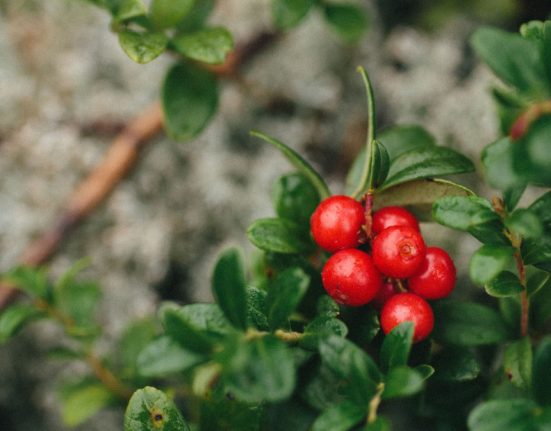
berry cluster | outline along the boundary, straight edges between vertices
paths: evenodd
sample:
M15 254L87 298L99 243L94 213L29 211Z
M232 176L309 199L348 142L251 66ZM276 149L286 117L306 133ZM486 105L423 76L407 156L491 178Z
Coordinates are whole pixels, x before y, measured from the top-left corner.
M432 331L434 320L432 309L426 300L440 299L449 295L455 286L456 270L452 260L443 249L436 247L426 247L415 216L402 207L392 206L383 208L371 215L366 213L361 203L350 197L337 195L328 198L321 202L311 216L311 230L313 238L319 247L333 254L327 261L322 271L322 279L324 287L330 296L339 303L350 306L360 306L371 302L381 310L381 327L386 334L403 321L414 321L414 343L425 339Z

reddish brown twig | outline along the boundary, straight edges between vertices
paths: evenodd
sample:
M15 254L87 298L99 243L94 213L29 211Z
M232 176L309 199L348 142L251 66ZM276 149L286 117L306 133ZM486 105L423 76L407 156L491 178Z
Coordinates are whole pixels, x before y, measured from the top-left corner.
M81 184L72 195L66 208L51 229L47 231L28 246L20 260L21 265L37 266L46 262L52 257L68 234L100 204L104 201L111 192L134 166L141 151L152 138L163 130L163 119L160 104L156 102L128 124L117 137L103 160ZM266 32L239 46L228 57L225 63L219 66L210 66L209 69L220 76L235 77L239 68L251 60L279 38L280 33L270 33ZM0 310L15 298L18 291L11 285L4 283L0 285Z

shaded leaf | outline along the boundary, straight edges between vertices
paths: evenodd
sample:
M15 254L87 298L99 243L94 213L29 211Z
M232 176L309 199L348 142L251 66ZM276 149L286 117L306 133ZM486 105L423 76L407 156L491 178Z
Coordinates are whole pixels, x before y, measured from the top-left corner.
M493 187L503 191L511 189L525 183L524 179L516 173L513 167L513 145L509 138L503 138L485 147L481 155L481 158L485 173L485 177L488 183Z
M306 292L311 278L300 268L290 268L278 274L270 286L266 300L268 321L272 330L283 327L287 327L289 317L295 310Z
M353 426L364 418L366 414L365 409L349 401L345 401L339 404L334 405L326 409L316 420L312 426L311 431L347 431L353 427Z
M505 351L504 358L504 370L510 381L517 387L526 389L530 387L532 378L532 359L533 359L531 343L529 337L525 337L508 345Z
M136 360L137 364L137 370L140 375L146 377L162 377L184 371L204 361L205 357L199 354L186 350L171 338L166 336L157 339L149 343L139 354Z
M551 153L549 150L549 140L551 136L551 115L544 115L531 124L527 132L514 144L514 168L517 173L527 180L538 185L551 186L551 171L548 166L551 166Z
M505 219L505 226L511 231L524 238L532 239L533 238L539 238L543 233L543 225L536 213L528 209L517 209Z
M403 125L401 126L396 126L383 130L377 137L387 150L390 160L393 161L398 157L403 154L410 151L424 149L422 148L436 146L436 140L431 134L422 127L418 125Z
M434 366L436 371L435 378L447 381L460 382L473 380L480 374L480 365L476 357L469 349L449 348L444 350L434 358Z
M388 399L411 396L418 392L423 388L424 380L422 376L416 371L406 366L400 366L391 369L386 377L384 390L382 394L382 399Z
M551 375L549 372L551 365L551 337L545 337L539 344L535 352L532 373L532 386L534 395L539 404L545 406L551 406Z
M61 414L64 424L70 427L76 426L82 423L97 413L102 409L115 403L116 399L114 395L101 383L92 381L86 381L78 384L64 387L61 392Z
M124 431L189 431L189 428L178 409L170 399L161 391L152 387L146 387L135 392L130 400L125 413L124 426Z
M303 174L297 173L292 173L279 178L274 185L272 192L272 198L276 212L279 218L287 219L295 222L305 230L309 230L309 221L312 214L319 203L320 199L318 192L307 178Z
M493 280L484 285L486 292L490 295L496 297L502 297L513 296L519 294L523 289L519 279L516 275L511 272L507 271L503 271L496 276Z
M494 310L486 306L480 304L468 302L442 302L433 304L436 325L432 334L436 340L445 344L469 347L503 342L507 337L508 333L503 321L498 313Z
M413 340L414 325L410 320L397 325L390 333L386 335L381 348L380 355L380 361L382 372L388 372L394 368L406 365L407 363Z
M219 258L215 266L212 281L212 291L217 302L228 320L237 328L243 330L247 328L247 299L245 275L242 260L237 249L232 248L222 253Z
M46 271L44 268L33 268L25 266L19 266L2 275L2 281L13 284L15 288L19 289L34 297L46 299L49 294L49 283Z
M268 335L263 337L250 340L236 337L232 340L227 340L230 344L219 357L220 362L223 368L222 377L225 387L238 399L245 402L256 403L264 401L275 402L285 399L293 392L295 385L296 373L292 354L285 344L273 336Z
M470 414L468 420L469 429L473 431L535 431L537 428L534 422L537 406L533 401L525 399L507 399L503 400L494 400L483 403L477 406Z
M165 125L170 136L175 140L184 141L191 139L203 130L216 110L218 102L218 87L216 78L211 73L190 64L179 63L173 66L167 73L162 90L162 102L164 113Z
M35 319L43 316L43 314L34 306L27 304L15 304L8 307L8 308L1 312L0 317L0 343L7 341L12 336L16 334L27 323Z
M265 290L264 290L249 286L247 289L247 311L248 321L261 330L269 330L269 325L266 313L266 300L267 294Z
M92 282L74 282L74 283L57 286L54 292L54 298L56 306L62 314L72 320L72 325L68 328L71 334L75 336L81 335L86 336L95 333L96 329L95 315L97 311L97 307L102 294L101 290L97 284Z
M299 343L300 346L306 349L315 350L318 348L319 344L324 338L334 335L342 337L346 336L348 332L346 325L341 320L328 316L320 316L313 320L305 327L303 335Z

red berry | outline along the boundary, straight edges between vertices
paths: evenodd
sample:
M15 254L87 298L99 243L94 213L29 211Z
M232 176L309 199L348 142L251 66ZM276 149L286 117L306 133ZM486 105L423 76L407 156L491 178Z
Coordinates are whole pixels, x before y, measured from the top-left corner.
M423 239L419 231L407 226L394 226L384 230L373 239L372 244L372 254L375 265L384 275L395 278L406 278L411 276L415 273L422 263L425 257L426 249Z
M365 216L363 207L359 202L350 197L346 196L336 195L323 200L318 206L312 215L310 221L312 235L315 242L323 249L329 252L335 252L342 249L353 248L358 247L362 224L365 224Z
M365 252L355 249L347 249L339 251L329 258L322 271L322 280L324 288L333 299L339 303L350 306L360 306L365 304L372 300L380 289L382 285L382 278L379 272L375 267L370 256Z
M373 216L372 232L375 236L387 228L394 226L408 226L419 231L419 224L415 216L410 212L404 208L397 206L388 206L376 211Z
M412 321L414 325L414 330L413 341L418 342L428 337L432 330L434 325L434 317L433 312L430 306L423 298L411 293L399 293L388 300L381 311L381 327L386 335L395 327L401 323L408 321Z
M378 292L373 300L373 304L378 308L382 308L387 301L392 297L400 292L392 282L386 281L388 282L384 282L381 288Z
M445 250L437 247L428 247L425 258L423 262L417 271L408 281L408 289L412 292L427 299L439 299L448 296L452 291L455 285L456 279L456 269L452 260Z

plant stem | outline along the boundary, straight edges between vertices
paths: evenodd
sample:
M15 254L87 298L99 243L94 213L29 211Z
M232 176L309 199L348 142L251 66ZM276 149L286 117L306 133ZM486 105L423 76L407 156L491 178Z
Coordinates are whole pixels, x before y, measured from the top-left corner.
M520 332L522 337L524 337L528 334L529 324L529 301L527 291L527 283L525 266L523 261L521 252L522 238L517 235L517 234L506 229L505 234L510 241L512 246L514 249L514 259L516 264L519 280L522 287L522 290L519 295L521 308L520 325ZM507 212L502 200L497 197L492 198L492 205L497 214L504 220L507 215Z
M367 421L368 424L371 424L375 422L377 418L377 411L379 406L381 402L381 396L383 392L385 387L384 383L380 383L377 387L377 391L371 400L370 399L369 405Z
M279 329L274 332L274 334L277 338L287 343L294 344L298 342L302 338L304 334L299 332L293 331L286 331ZM261 331L251 328L249 328L245 334L245 340L251 340L264 337L271 333L266 331Z

